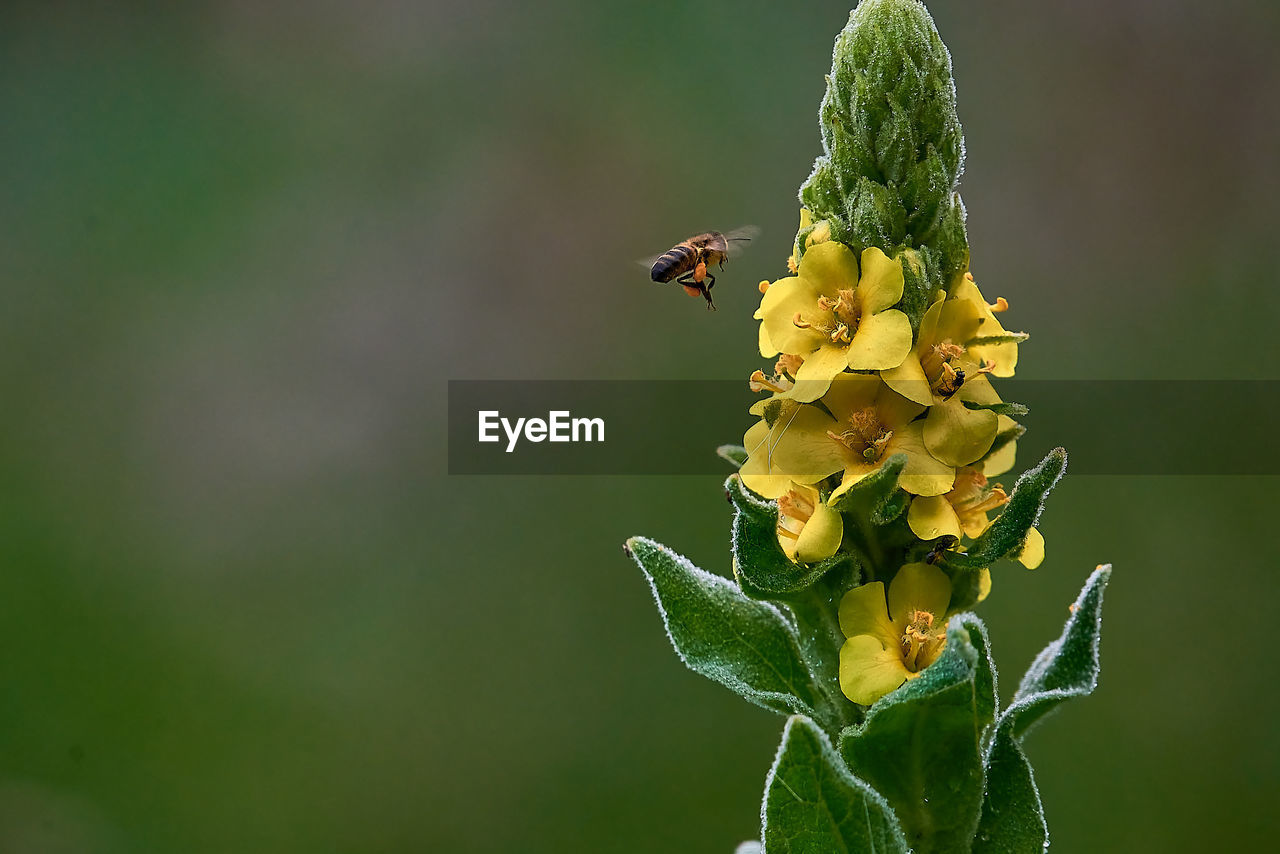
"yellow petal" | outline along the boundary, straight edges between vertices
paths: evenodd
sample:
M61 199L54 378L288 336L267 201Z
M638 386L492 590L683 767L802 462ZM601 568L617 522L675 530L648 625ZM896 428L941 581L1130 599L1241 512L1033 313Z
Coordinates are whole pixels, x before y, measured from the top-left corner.
M897 453L905 453L908 459L898 484L908 492L923 496L942 495L951 490L954 483L955 471L953 467L937 460L930 454L925 446L922 433L924 423L917 420L894 431L893 437L886 445L885 457Z
M926 406L904 397L886 385L880 385L876 396L875 405L877 416L885 427L891 430L895 430L915 420L915 418L925 411Z
M923 540L931 540L948 535L959 538L962 533L961 523L950 502L943 496L917 496L912 500L908 513L908 524L917 537Z
M939 342L938 328L945 296L932 302L923 317L918 331L916 352L922 354L926 352Z
M852 453L848 448L827 434L839 426L825 413L813 406L802 405L790 416L780 418L775 424L772 445L772 471L789 477L799 483L811 484L843 470Z
M806 522L795 544L795 554L792 558L802 563L811 563L823 560L835 554L839 547L843 536L843 523L841 514L826 503L818 503L811 518Z
M1037 529L1033 527L1028 532L1024 546L1017 558L1027 569L1035 569L1041 564L1045 556L1045 542L1043 537Z
M852 702L869 706L904 683L909 674L897 649L885 649L878 640L868 635L859 635L848 639L841 648L839 669L841 690Z
M837 419L843 419L852 413L872 406L875 402L882 386L878 377L872 375L845 373L840 373L832 380L831 387L822 399L823 405L827 407Z
M997 431L997 415L989 410L971 410L964 406L959 393L946 400L931 407L924 423L923 435L925 444L931 454L940 461L956 466L963 466L978 460L990 449Z
M956 298L966 300L973 304L977 310L979 319L976 335L983 337L989 337L1008 334L994 314L975 283L970 277L962 276L953 287L952 293ZM1015 341L1003 344L968 346L969 353L977 360L986 360L993 364L993 375L1000 377L1008 377L1014 375L1018 357L1018 345Z
M800 265L800 276L810 282L810 287L815 290L815 298L819 293L834 297L839 289L857 287L859 275L857 262L853 252L843 244L833 241L828 241L811 246L806 250Z
M905 281L903 270L899 261L890 258L879 248L871 247L864 250L861 255L861 274L858 284L858 293L864 315L878 313L896 304L902 299Z
M979 309L971 301L962 299L951 299L939 304L940 311L936 333L936 340L948 339L958 344L962 344L978 334L980 319Z
M900 633L892 624L889 619L885 585L881 582L872 582L851 589L842 597L838 610L840 626L847 638L862 634L874 636L886 646L892 647L898 643Z
M771 346L782 352L806 355L821 346L827 337L814 329L797 327L794 322L797 313L807 318L816 312L818 298L824 294L815 290L812 278L789 277L780 280L771 285L764 295L761 302L762 323Z
M791 481L786 475L777 473L777 467L769 465L771 449L776 438L765 421L761 420L751 427L744 436L744 446L748 453L748 457L739 471L742 481L747 488L766 498L776 498L786 492L790 487Z
M882 371L881 375L887 385L899 394L923 406L929 406L934 402L929 383L917 354L913 351L897 367Z
M988 454L982 463L982 473L989 478L996 477L1009 471L1013 468L1016 457L1016 440L1007 442L999 449ZM997 435L1005 432L1016 426L1016 422L1007 415L999 415L997 422Z
M812 402L822 397L830 387L832 379L846 368L847 359L844 347L826 342L814 352L806 356L796 375L796 382L790 397L801 402Z
M911 614L915 611L924 611L934 615L937 627L945 616L952 592L950 581L944 572L936 566L924 563L911 563L902 567L889 585L888 599L889 611L896 627L904 627L911 622Z
M758 327L758 344L760 355L764 358L768 359L775 358L780 352L772 343L765 325L762 321Z
M979 570L978 591L978 596L977 601L982 602L989 596L992 585L991 574L989 569L984 568Z
M863 314L848 349L848 366L855 370L885 370L897 367L905 360L912 347L912 333L910 321L902 311L890 309L876 314Z

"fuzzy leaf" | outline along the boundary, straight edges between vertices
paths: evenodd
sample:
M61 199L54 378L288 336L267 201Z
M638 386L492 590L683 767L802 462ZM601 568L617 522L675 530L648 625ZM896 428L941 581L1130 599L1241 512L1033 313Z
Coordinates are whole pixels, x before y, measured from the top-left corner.
M977 411L984 410L993 412L999 415L1005 415L1011 417L1022 417L1029 413L1028 407L1022 404L1008 402L992 403L983 403L965 400L961 402L966 409Z
M852 775L832 747L826 735L808 718L793 715L787 722L777 756L767 778L762 813L762 837L766 854L832 854L838 852L878 854L906 854L908 847L896 818L885 800L870 786Z
M950 618L947 647L940 658L916 678L873 705L863 723L843 731L839 749L853 771L885 796L899 819L912 850L918 854L945 854L966 850L977 826L983 795L983 734L995 716L995 672L990 660L985 627L976 616L965 614Z
M763 854L763 848L760 842L756 841L747 841L740 844L735 850L734 854Z
M1111 573L1110 566L1100 566L1094 571L1071 609L1071 614L1060 637L1045 648L1027 670L1011 704L998 719L986 762L987 790L973 849L974 854L1019 854L1044 851L1049 845L1047 826L1031 767L1020 742L1029 728L1066 699L1091 694L1098 681L1102 597Z
M739 468L745 463L748 457L748 453L744 446L738 445L727 444L719 446L716 450L717 455Z
M1050 452L1042 462L1019 477L1009 501L1000 515L984 533L974 541L966 553L951 552L943 559L952 569L972 569L988 567L998 559L1017 555L1023 548L1029 530L1036 524L1048 493L1060 478L1065 470L1067 455L1065 449L1057 448Z
M898 487L898 481L907 461L906 454L893 454L876 471L859 481L841 496L833 506L842 513L870 515L877 524L886 524L897 518L906 505L900 500L904 494Z
M779 599L808 588L825 574L848 560L847 556L838 554L829 559L808 565L794 563L782 550L777 537L778 512L776 503L758 498L745 487L738 476L732 475L725 483L726 492L735 509L732 527L733 541L732 545L734 573L743 592L757 599Z
M696 568L685 558L646 538L634 537L627 541L627 550L648 578L671 643L687 667L732 689L751 702L782 714L797 712L812 714L818 696L801 653L794 627L775 606L748 598L731 581Z

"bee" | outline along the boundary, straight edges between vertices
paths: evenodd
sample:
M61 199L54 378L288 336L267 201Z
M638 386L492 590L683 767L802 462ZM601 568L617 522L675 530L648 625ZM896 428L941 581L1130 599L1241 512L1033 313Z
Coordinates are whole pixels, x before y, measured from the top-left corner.
M674 279L691 296L705 298L708 310L716 310L710 291L717 278L709 272L708 267L718 266L721 270L728 259L730 243L750 240L759 232L755 227L749 226L725 233L711 231L699 234L680 242L666 252L656 257L651 264L651 277L654 282L667 283Z

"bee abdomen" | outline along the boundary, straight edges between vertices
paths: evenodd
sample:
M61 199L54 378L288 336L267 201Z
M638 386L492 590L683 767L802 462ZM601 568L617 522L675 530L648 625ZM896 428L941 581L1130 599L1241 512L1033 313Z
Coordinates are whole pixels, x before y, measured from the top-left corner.
M652 281L666 283L693 268L697 254L695 250L688 246L682 244L676 246L659 256L654 263L651 272Z

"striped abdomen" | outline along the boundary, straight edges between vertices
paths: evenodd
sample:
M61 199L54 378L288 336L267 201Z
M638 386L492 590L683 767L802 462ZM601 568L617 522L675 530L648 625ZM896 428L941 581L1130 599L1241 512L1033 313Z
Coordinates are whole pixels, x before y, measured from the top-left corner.
M675 278L694 269L697 263L698 253L694 248L686 243L681 243L664 253L655 260L651 270L652 281L663 283L670 282Z

